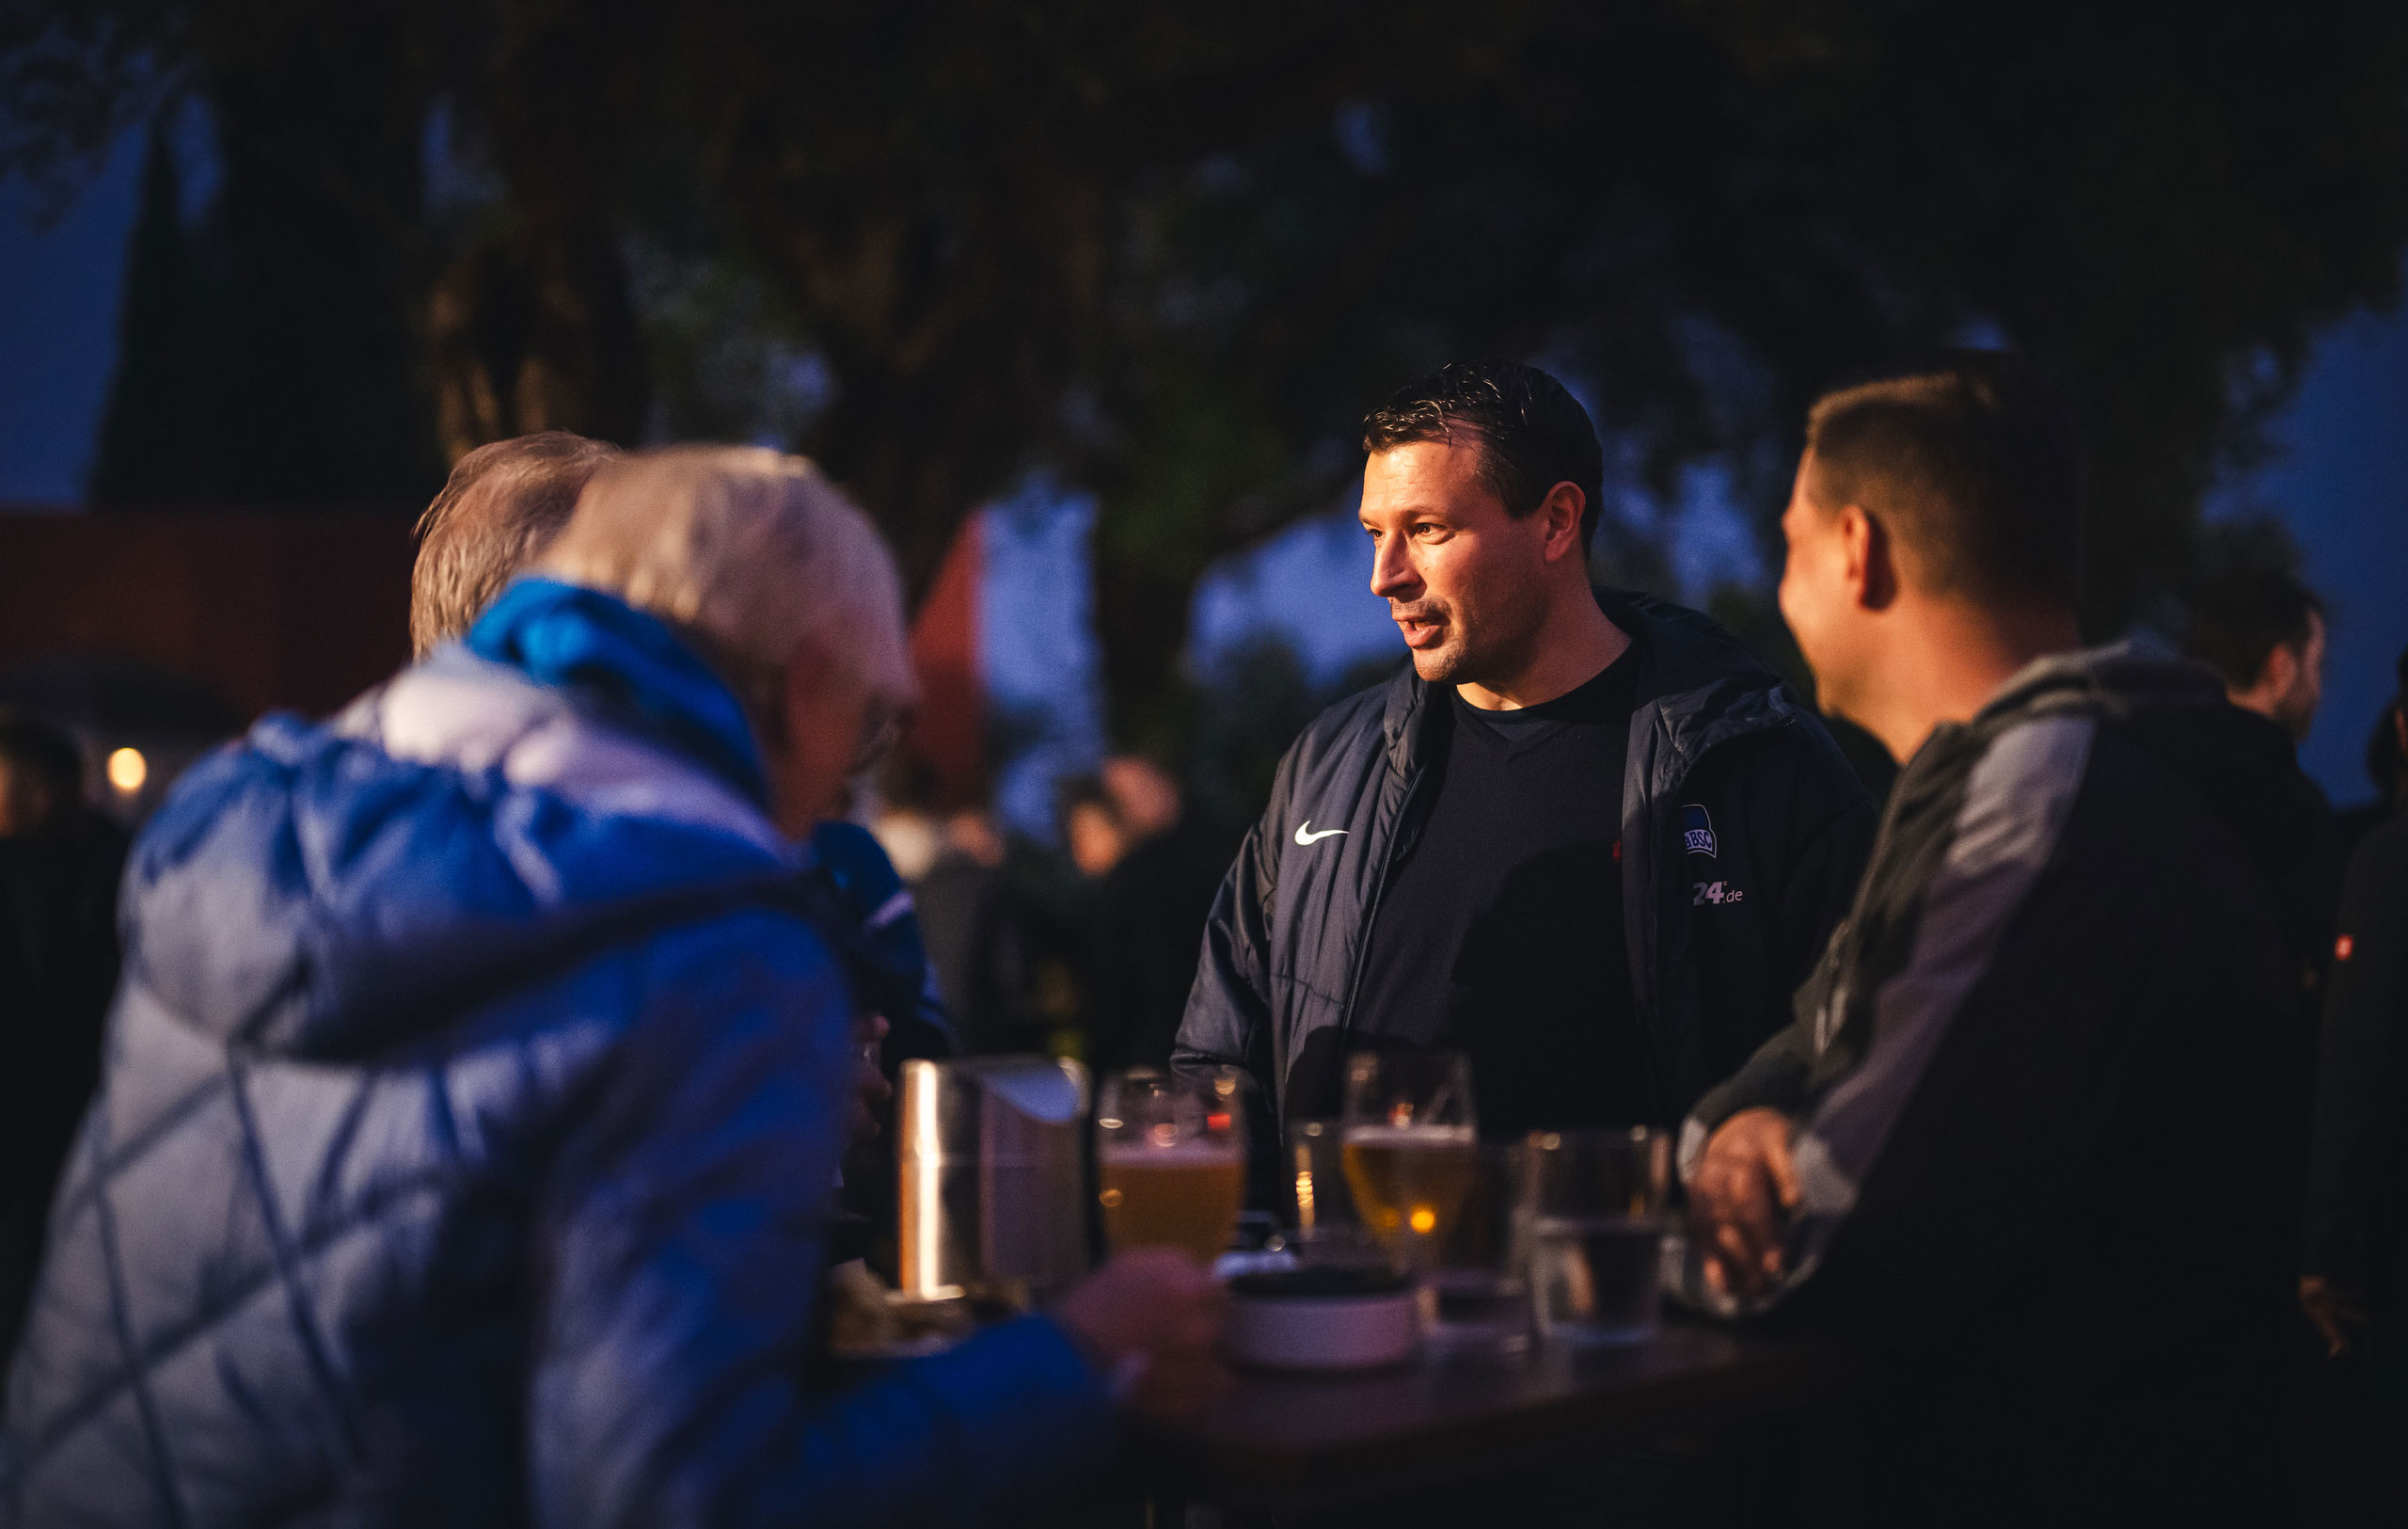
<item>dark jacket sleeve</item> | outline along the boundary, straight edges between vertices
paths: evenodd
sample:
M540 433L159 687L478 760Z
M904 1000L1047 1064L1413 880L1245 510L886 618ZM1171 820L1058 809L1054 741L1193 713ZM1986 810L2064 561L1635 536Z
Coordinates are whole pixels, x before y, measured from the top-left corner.
M1264 817L1246 836L1216 895L1205 929L1198 965L1172 1053L1173 1071L1191 1077L1224 1066L1240 1069L1248 1113L1252 1173L1259 1203L1275 1173L1281 1133L1275 1105L1278 1086L1269 978L1269 915L1275 889L1273 856L1265 852L1266 834L1275 839L1287 811L1293 753L1282 761Z
M1101 1383L1051 1320L1035 1316L997 1328L960 1348L816 1405L802 1394L800 1376L850 1077L850 1001L824 944L794 918L762 913L669 936L653 950L632 1000L641 1015L539 1190L536 1333L529 1396L529 1476L537 1522L549 1525L955 1524L997 1517L1092 1478L1113 1441L1112 1413Z
M2384 1221L2397 1214L2408 1147L2402 1139L2400 1100L2408 1090L2408 819L2400 819L2370 835L2354 856L2345 882L2324 1011L2307 1196L2304 1271L2355 1286L2368 1282L2398 1228Z

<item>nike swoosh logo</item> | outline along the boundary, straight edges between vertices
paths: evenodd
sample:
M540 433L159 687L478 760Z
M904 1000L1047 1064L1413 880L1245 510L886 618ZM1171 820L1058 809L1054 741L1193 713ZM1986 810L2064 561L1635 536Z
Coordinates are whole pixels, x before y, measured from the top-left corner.
M1323 838L1347 834L1347 830L1325 830L1316 833L1309 833L1309 819L1300 824L1294 835L1294 842L1300 846L1308 846Z

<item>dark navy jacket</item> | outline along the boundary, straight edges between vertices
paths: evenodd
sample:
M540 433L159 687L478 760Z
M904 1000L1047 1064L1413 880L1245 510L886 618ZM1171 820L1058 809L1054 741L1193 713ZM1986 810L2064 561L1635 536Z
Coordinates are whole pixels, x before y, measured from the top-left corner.
M534 650L499 663L449 648L321 727L276 718L188 772L135 846L123 897L126 967L111 1020L103 1082L56 1199L46 1263L8 1385L0 1498L20 1524L960 1524L1022 1505L1093 1474L1112 1439L1105 1387L1052 1321L1032 1316L840 1397L814 1401L800 1384L852 1073L855 996L819 928L782 897L808 859L777 834L730 754L689 741L735 715L699 664L649 618L608 605L581 613L613 638L560 663Z
M1623 794L1624 927L1636 1013L1648 1048L1654 1123L1669 1125L1787 1021L1789 998L1851 897L1874 830L1874 807L1823 727L1779 677L1705 616L1661 601L1603 595L1607 613L1639 640L1640 671ZM1271 1096L1266 1121L1334 1112L1336 1064L1354 1039L1380 1034L1380 1016L1352 1011L1359 966L1390 861L1418 826L1416 794L1427 763L1444 756L1449 711L1407 667L1386 684L1338 704L1313 722L1280 762L1267 813L1247 836L1212 910L1174 1063L1184 1070L1236 1064Z

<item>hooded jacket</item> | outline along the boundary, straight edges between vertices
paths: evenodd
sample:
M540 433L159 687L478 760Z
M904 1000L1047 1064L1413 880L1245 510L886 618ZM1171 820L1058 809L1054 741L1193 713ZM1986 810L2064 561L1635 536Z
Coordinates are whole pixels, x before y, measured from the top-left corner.
M2277 1521L2283 1510L2273 1446L2296 1224L2309 1044L2300 975L2309 955L2286 907L2313 866L2315 802L2280 728L2229 705L2212 673L2131 644L2041 660L2019 674L1969 723L1937 728L1895 783L1859 898L1797 1000L1796 1022L1700 1103L1682 1138L1681 1171L1693 1173L1711 1131L1745 1107L1788 1114L1801 1197L1774 1316L1840 1336L1864 1363L1863 1517L1883 1521Z
M1873 805L1823 727L1779 677L1704 615L1641 596L1600 595L1606 613L1634 639L1640 667L1622 795L1624 928L1599 933L1626 942L1635 1017L1647 1047L1655 1123L1669 1125L1787 1019L1789 996L1851 896L1873 829ZM1335 1113L1337 1065L1354 1037L1379 1035L1382 1016L1354 1011L1361 963L1390 865L1409 850L1427 803L1418 799L1428 766L1444 757L1450 709L1406 665L1387 683L1339 703L1316 718L1280 761L1267 811L1247 836L1214 903L1173 1062L1184 1070L1237 1065L1259 1091L1257 1166L1275 1161L1275 1122Z
M855 994L824 930L792 890L809 860L764 817L759 762L734 699L664 625L598 592L522 580L469 635L320 727L277 717L188 772L135 845L123 891L124 973L110 1022L103 1079L57 1196L45 1266L8 1384L1 1496L19 1524L947 1524L980 1521L1091 1474L1114 1431L1105 1388L1052 1321L1027 1317L835 1399L807 1398L800 1381L853 1070Z

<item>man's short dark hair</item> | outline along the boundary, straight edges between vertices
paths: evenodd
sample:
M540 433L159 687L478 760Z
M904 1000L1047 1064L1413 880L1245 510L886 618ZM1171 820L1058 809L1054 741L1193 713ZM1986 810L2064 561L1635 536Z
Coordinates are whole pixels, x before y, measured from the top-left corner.
M1364 420L1363 447L1374 454L1417 442L1475 440L1481 448L1481 480L1515 519L1534 514L1555 486L1568 481L1582 491L1585 500L1580 528L1584 549L1592 544L1602 507L1603 454L1592 422L1584 407L1557 378L1538 368L1505 361L1482 360L1450 364L1398 391Z
M414 651L420 656L463 634L514 577L531 564L566 524L584 487L600 467L622 454L616 447L563 431L547 431L485 444L463 455L418 524L420 547L413 572L410 626Z
M2275 522L2244 520L2211 527L2203 538L2197 575L2191 595L2182 647L2186 654L2215 668L2230 690L2246 691L2258 682L2276 646L2304 649L2312 633L2312 622L2324 616L2324 605L2296 574L2298 552L2287 534Z
M1825 393L1809 412L1805 443L1813 460L1806 487L1809 501L1828 513L1853 504L1874 517L1906 554L1908 576L1921 593L1994 602L2071 603L2078 583L2083 470L2072 416L2061 394L2018 358L2001 352L1957 352L1926 366L1886 374Z

